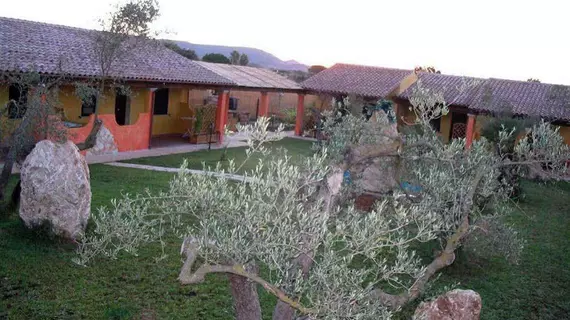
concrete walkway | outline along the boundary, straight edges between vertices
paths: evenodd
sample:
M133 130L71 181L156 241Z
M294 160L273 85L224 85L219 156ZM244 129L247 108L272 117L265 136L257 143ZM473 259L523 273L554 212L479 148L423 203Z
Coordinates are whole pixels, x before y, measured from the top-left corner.
M173 154L187 153L204 150L208 150L208 144L187 144L181 144L174 146L160 147L143 150L120 152L111 154L95 155L87 155L86 159L89 164L114 162L147 157L154 157ZM247 136L238 133L232 136L226 136L224 143L221 144L215 143L211 145L211 149L217 149L241 147L246 146ZM284 137L306 139L295 136L293 131L288 131L283 133Z
M181 144L174 146L157 147L151 149L131 151L111 153L112 154L92 155L86 155L87 164L108 163L147 157L154 157L173 154L189 153L208 149L208 144L187 144ZM247 136L238 134L231 136L225 136L225 142L221 144L216 143L211 145L211 149L217 149L241 147L246 146ZM315 141L315 139L295 136L294 131L287 131L282 133L284 137L293 138L302 140ZM19 173L19 169L16 164L12 170L12 174ZM0 162L0 171L3 166Z
M135 164L114 162L104 164L107 165L117 167L138 169L154 171L162 172L177 173L181 170L179 168L175 168L155 166ZM191 174L202 175L207 175L215 177L222 177L231 180L241 182L254 182L253 178L239 175L223 173L223 174L215 172L199 170L191 169L187 169L184 171Z

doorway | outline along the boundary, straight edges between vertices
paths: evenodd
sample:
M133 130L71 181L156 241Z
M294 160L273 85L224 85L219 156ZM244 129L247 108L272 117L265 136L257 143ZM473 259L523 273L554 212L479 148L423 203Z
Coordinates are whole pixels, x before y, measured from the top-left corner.
M130 100L128 96L119 92L116 93L115 102L115 119L117 123L117 124L122 126L128 124L129 124L129 122Z
M453 139L465 138L466 136L467 122L467 114L463 113L452 112L451 115L451 121L450 140Z

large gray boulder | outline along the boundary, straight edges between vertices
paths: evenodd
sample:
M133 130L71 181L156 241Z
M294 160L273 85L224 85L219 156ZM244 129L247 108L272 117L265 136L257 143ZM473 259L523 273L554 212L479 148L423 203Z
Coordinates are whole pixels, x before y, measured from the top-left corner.
M413 319L416 320L476 320L480 319L480 315L482 304L481 298L479 294L471 290L462 290L456 289L445 294L432 301L422 303L416 310Z
M102 125L96 136L96 142L95 146L87 151L86 153L88 156L91 155L114 154L118 153L118 148L115 142L114 137L108 128Z
M45 226L49 227L54 235L70 239L76 239L83 234L90 214L91 192L89 180L89 169L84 157L79 152L78 148L70 141L63 143L55 143L48 140L44 140L37 143L35 147L25 160L21 169L21 196L19 214L27 227L34 228Z

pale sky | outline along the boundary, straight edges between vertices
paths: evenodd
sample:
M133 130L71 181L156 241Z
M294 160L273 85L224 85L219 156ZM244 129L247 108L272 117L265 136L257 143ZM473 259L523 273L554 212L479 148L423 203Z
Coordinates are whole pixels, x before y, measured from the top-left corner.
M524 80L531 77L546 82L570 85L570 2L563 0L512 1L508 0L341 0L214 0L160 0L161 14L155 28L170 31L169 38L198 43L255 47L269 52L284 60L294 59L309 65L320 64L328 66L339 62L411 69L417 65L434 65L444 73L451 74ZM0 0L0 16L4 16L88 28L96 28L98 19L111 10L117 0Z

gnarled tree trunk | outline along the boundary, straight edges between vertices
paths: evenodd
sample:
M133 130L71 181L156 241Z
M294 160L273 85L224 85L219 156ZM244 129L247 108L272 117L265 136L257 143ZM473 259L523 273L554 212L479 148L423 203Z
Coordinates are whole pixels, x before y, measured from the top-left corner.
M230 287L233 298L233 302L235 313L235 320L261 320L261 309L257 289L257 285L253 282L246 278L235 274L229 274ZM257 265L249 264L244 267L246 271L253 274L257 274L259 269Z

